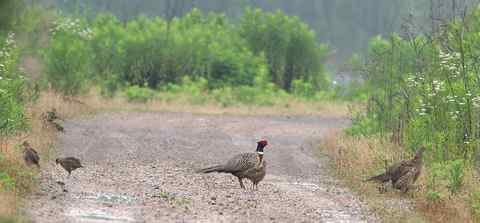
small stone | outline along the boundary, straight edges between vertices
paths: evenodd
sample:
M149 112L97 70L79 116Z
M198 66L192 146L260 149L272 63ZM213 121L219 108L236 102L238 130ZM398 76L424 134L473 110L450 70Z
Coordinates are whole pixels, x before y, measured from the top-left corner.
M212 195L211 200L215 201L217 199L215 198L217 197L213 196Z

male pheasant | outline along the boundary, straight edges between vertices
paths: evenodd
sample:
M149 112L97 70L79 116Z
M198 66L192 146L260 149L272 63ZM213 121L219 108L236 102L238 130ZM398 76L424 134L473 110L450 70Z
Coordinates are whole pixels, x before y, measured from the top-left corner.
M390 181L391 181L394 188L401 190L404 194L409 190L411 186L418 178L421 173L422 169L423 160L423 155L425 148L423 145L416 153L415 157L410 160L406 160L396 163L389 167L387 169L385 173L367 179L367 181L376 181L384 183Z
M238 154L222 165L218 165L198 170L197 173L208 173L215 172L226 173L230 173L238 178L241 189L246 189L243 183L243 179L246 178L253 182L252 189L258 189L258 183L265 177L266 173L266 162L263 158L264 153L264 149L268 144L267 140L263 139L257 142L257 148L255 153L246 153Z

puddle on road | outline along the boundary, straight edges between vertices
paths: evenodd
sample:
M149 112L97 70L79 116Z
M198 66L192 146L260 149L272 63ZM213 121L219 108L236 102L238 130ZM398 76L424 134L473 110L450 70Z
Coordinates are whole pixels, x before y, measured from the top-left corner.
M111 193L98 193L96 194L85 195L81 195L76 199L83 200L89 200L94 201L99 203L116 204L124 204L131 205L139 201L135 198L131 196L115 194Z
M326 188L325 188L313 183L304 182L300 182L296 181L298 182L276 182L275 184L282 186L289 186L289 185L293 186L297 188L302 188L312 192L321 191L326 191Z
M105 206L105 204L118 205L131 205L137 202L136 198L129 196L110 193L97 193L99 194L84 195L77 198L80 202L75 207L71 207L67 215L81 222L94 222L98 223L103 222L137 222L128 211L123 209L119 210L116 208L109 208Z

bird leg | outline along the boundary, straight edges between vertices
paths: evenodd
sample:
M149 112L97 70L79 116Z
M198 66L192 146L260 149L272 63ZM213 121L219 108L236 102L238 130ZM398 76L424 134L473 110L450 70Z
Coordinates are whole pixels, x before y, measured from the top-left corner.
M388 188L387 190L388 184L387 186L388 182L386 183L381 183L378 187L379 193L383 194L384 193L388 192Z
M241 178L238 178L240 185L242 189L245 189L245 187Z

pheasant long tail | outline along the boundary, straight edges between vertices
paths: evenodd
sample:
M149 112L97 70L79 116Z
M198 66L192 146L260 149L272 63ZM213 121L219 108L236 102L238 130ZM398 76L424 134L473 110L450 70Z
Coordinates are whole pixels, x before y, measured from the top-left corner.
M366 180L364 181L372 181L385 182L389 180L390 179L389 176L385 173L375 176L374 176L370 178L369 178Z
M196 172L199 173L203 173L220 172L226 172L224 165L217 165L215 166L209 167L197 170Z

